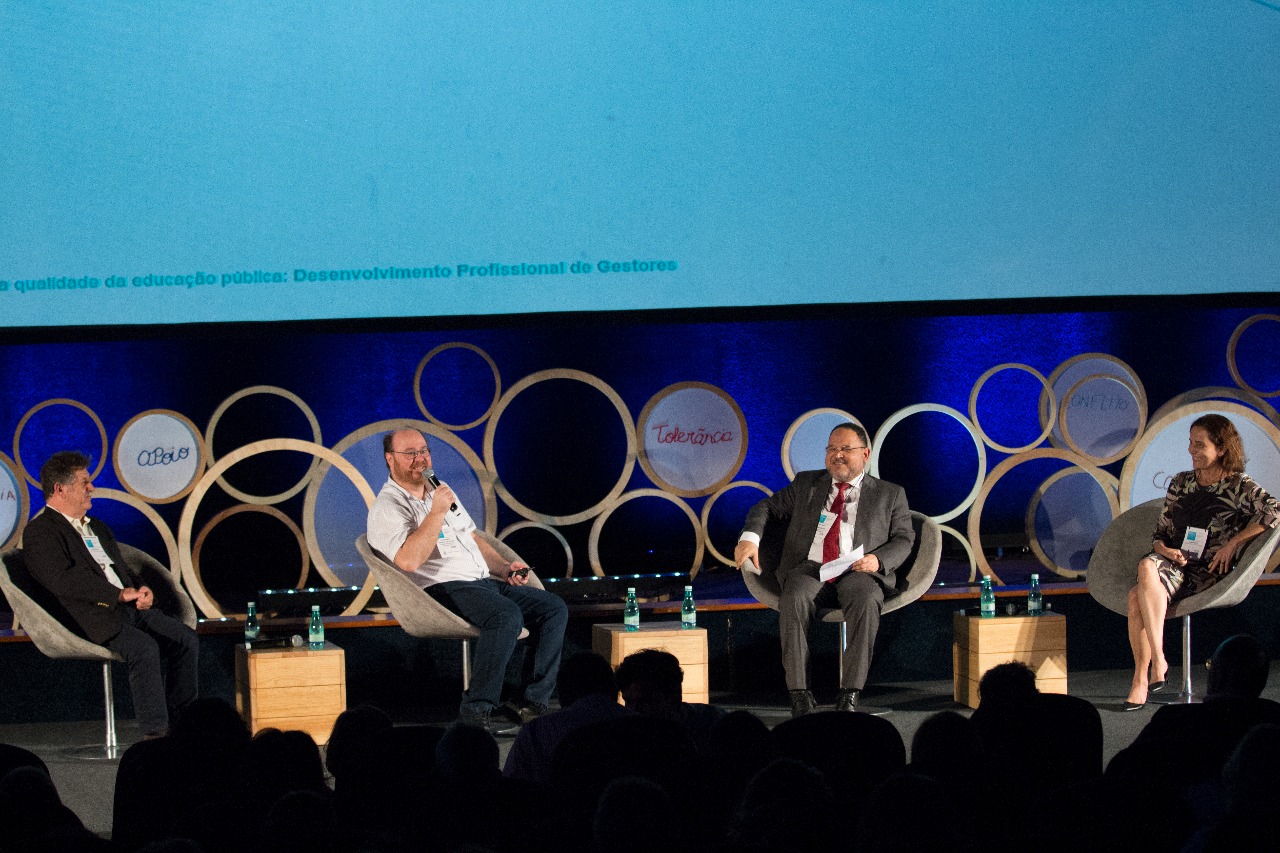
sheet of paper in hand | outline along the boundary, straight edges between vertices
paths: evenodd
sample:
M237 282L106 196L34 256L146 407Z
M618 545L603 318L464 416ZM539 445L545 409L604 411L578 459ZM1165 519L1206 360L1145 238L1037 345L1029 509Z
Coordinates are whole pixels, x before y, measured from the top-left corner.
M864 547L859 545L850 552L822 565L820 569L820 578L824 583L841 575L848 570L851 564L863 558L864 554Z

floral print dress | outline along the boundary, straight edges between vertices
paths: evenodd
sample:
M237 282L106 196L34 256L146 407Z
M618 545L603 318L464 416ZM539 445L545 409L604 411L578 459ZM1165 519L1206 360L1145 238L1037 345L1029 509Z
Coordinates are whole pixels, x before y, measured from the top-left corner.
M1245 473L1231 474L1208 486L1199 485L1193 471L1185 471L1174 476L1168 488L1164 506L1153 537L1173 549L1181 549L1187 527L1199 527L1208 530L1206 546L1201 557L1179 568L1156 554L1162 581L1172 600L1188 597L1208 588L1226 576L1209 572L1209 562L1226 542L1254 521L1269 529L1280 525L1280 504ZM1238 559L1243 547L1233 556Z

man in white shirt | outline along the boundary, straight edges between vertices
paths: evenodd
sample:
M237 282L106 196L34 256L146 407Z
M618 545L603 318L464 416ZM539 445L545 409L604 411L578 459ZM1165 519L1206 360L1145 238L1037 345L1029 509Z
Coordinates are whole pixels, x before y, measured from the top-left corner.
M808 680L809 654L807 632L819 607L838 607L843 611L848 637L836 709L856 710L859 694L866 682L884 598L895 593L895 571L908 560L915 537L904 489L864 473L871 452L868 434L860 425L845 422L831 432L826 450L826 470L800 471L790 485L756 504L750 511L735 551L735 564L740 567L749 560L761 569L760 542L768 524L785 525L785 535L775 569L780 587L779 623L783 664L794 716L810 712L816 705ZM820 580L820 566L839 558L854 555L858 547L863 551L841 574L827 581Z
M522 628L528 627L533 658L532 673L521 697L502 709L517 722L525 722L545 712L554 690L568 617L567 605L558 596L527 585L528 566L520 561L508 563L477 531L476 526L447 484L433 484L431 456L424 434L405 428L384 436L384 454L390 475L370 509L366 528L369 545L421 584L427 593L481 631L475 645L471 683L462 698L458 719L490 728L490 715L498 708L506 670Z
M41 485L47 506L24 529L22 555L29 574L56 597L86 638L121 655L127 667L139 727L146 738L167 735L171 717L198 696L198 637L192 629L154 607L154 594L123 558L111 529L103 522L85 515L91 506L93 489L87 455L73 451L54 453L41 469Z

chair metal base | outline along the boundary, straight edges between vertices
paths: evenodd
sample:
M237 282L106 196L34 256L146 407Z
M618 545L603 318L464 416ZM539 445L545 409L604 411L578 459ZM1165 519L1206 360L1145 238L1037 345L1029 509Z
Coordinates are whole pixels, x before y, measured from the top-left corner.
M61 752L69 758L83 760L117 760L120 753L117 735L114 702L114 696L110 661L103 661L103 685L105 712L105 732L103 744L70 747Z
M1182 655L1182 679L1181 690L1176 692L1168 691L1148 695L1148 702L1156 704L1193 704L1201 702L1201 698L1193 693L1191 673L1192 669L1191 658L1191 617L1188 613L1182 617L1183 626L1182 631L1181 651Z
M87 761L113 761L119 759L119 749L114 747L108 749L101 744L95 744L64 748L59 753L69 759Z

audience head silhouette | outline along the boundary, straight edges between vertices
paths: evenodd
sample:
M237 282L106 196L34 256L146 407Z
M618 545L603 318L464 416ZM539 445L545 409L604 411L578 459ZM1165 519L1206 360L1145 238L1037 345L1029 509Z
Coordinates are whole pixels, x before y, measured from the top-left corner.
M979 683L980 704L989 706L1015 704L1027 701L1038 692L1036 685L1035 673L1023 662L1011 661L993 667L984 674Z
M613 669L604 657L594 652L580 652L568 658L562 664L557 677L557 692L562 707L569 707L583 697L594 695L606 696L611 699L617 699L618 688Z
M668 652L656 649L647 649L627 656L619 665L615 677L626 707L640 714L671 717L679 714L682 698L683 672L676 657Z
M1268 680L1270 661L1266 650L1256 638L1248 635L1236 635L1222 642L1214 652L1208 663L1209 670L1207 696L1212 697L1228 696L1255 699L1260 696Z

